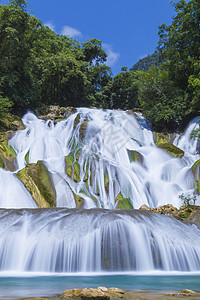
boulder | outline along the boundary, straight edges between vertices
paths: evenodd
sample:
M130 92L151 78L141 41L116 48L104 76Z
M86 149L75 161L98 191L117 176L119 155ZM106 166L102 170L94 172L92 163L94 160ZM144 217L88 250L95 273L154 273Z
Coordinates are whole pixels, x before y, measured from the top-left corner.
M97 288L85 288L73 289L65 291L60 297L62 299L89 299L96 299L100 300L100 299L104 300L109 299L125 299L125 294L126 296L127 292L123 290L118 288L113 288L99 287Z
M198 194L200 194L200 159L196 161L191 168L196 184L196 189Z
M158 147L172 155L172 156L182 158L184 155L184 151L177 147L171 143L165 142L167 143L161 143L158 145L157 145Z
M133 209L133 206L131 200L128 198L124 198L121 192L116 196L115 201L116 205L117 203L116 209Z
M42 161L38 161L37 163L27 164L27 166L23 169L19 171L16 175L20 181L24 184L25 188L28 190L32 197L35 201L39 208L57 207L56 206L56 194L53 182L51 176L51 175L46 167Z

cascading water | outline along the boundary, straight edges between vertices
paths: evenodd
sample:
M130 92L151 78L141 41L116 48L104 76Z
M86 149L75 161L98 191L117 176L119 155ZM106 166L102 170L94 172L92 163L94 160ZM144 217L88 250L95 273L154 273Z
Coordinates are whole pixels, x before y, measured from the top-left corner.
M16 271L21 272L25 271L40 272L89 272L116 271L120 272L124 271L151 271L155 270L176 271L200 271L200 231L196 228L183 224L176 220L149 212L133 210L127 211L120 211L96 209L91 210L41 209L35 210L0 210L0 220L1 224L0 233L0 271Z
M76 113L54 125L52 121L44 122L31 113L26 114L22 120L27 129L17 132L10 142L17 154L17 160L20 170L26 166L26 156L28 155L30 163L35 163L39 160L44 160L53 178L57 178L54 183L57 194L57 206L73 208L75 204L74 198L69 190L69 186L78 195L84 199L84 208L100 207L112 209L118 206L116 198L119 193L131 203L132 207L137 208L144 204L153 207L166 204L172 204L178 208L182 203L179 198L180 194L194 191L194 179L190 167L200 156L194 153L198 148L198 144L189 137L188 131L192 132L190 126L183 137L177 138L174 142L181 148L188 143L188 147L183 148L185 155L183 159L173 157L156 146L153 140L153 135L147 121L139 114L131 115L121 111L104 111L93 109L79 108ZM79 180L73 180L65 173L65 156L70 154L78 166ZM130 155L139 155L139 161L131 161ZM200 203L199 198L196 204ZM197 120L193 124L193 128Z
M152 132L148 121L140 114L128 114L122 111L105 111L93 109L79 108L76 112L55 125L52 121L45 121L38 119L33 113L27 113L23 118L25 129L17 132L9 142L16 152L18 169L14 173L0 169L0 186L1 190L0 203L0 208L19 208L16 210L0 209L0 271L33 272L96 272L109 271L113 272L132 271L151 271L155 270L174 271L200 271L200 231L194 226L184 224L171 218L139 210L113 210L118 207L119 195L127 200L130 206L136 209L145 204L151 207L167 204L172 204L177 207L182 204L179 195L183 193L188 194L193 193L195 181L191 167L200 157L198 153L199 145L190 138L190 134L197 124L197 119L189 127L185 134L176 138L174 144L185 151L183 158L175 158L155 145ZM35 209L36 205L32 198L15 174L29 163L37 163L39 159L43 161L50 174L55 187L57 207L63 208ZM83 199L83 209L76 209L76 203L75 195ZM199 195L196 203L200 203Z

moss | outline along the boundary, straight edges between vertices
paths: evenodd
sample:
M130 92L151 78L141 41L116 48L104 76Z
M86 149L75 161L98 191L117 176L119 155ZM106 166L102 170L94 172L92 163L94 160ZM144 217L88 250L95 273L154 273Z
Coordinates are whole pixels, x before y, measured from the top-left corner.
M67 168L66 166L66 174L70 177L72 178L72 174L73 172L72 166L68 166Z
M88 174L89 164L87 163L86 169L83 181L86 182L88 181L89 175Z
M200 193L200 182L198 181L196 185L197 191L199 195Z
M78 150L78 152L77 150L75 156L76 160L77 161L78 161L81 153L81 149Z
M138 152L134 150L131 150L127 149L127 150L128 155L130 162L136 161L134 162L141 162L142 164L143 159L142 155Z
M29 151L28 151L25 156L25 160L28 165L29 162Z
M74 156L73 152L70 152L65 158L65 162L67 166L73 165L74 161Z
M1 138L0 145L0 153L1 161L3 161L3 165L1 162L2 167L7 170L14 171L16 170L16 154L14 150L11 146L8 145L8 142L12 135L12 133L10 132L8 132L4 134L0 134L0 140Z
M200 167L200 159L196 161L191 168L193 170L194 170L198 167Z
M79 208L83 208L84 204L84 199L78 195L73 192L76 204L76 207Z
M29 164L15 175L19 178L26 188L30 193L37 204L39 208L46 207L56 207L56 194L51 176L47 169L43 163L42 161L38 161L37 164Z
M159 145L159 149L160 148L164 150L170 154L175 157L181 157L179 158L183 157L184 153L184 151L174 145L170 143L162 143Z
M3 158L0 156L0 168L6 169L5 168L5 166Z
M158 147L159 145L167 143L168 141L166 134L162 133L156 133L155 142L155 143Z
M80 166L78 162L75 162L73 166L74 168L74 181L79 182L81 181L80 176Z
M104 183L105 189L108 195L109 191L109 178L107 170L104 174Z
M77 114L77 115L74 121L74 130L76 128L80 121L80 114Z
M193 210L190 206L186 206L185 209L180 211L177 215L178 218L182 219L186 219L192 214Z
M117 209L133 209L133 206L130 199L128 198L124 198L121 193L122 192L120 192L115 199L115 203L117 203Z
M87 118L81 125L80 127L79 136L81 141L83 141L83 140L85 137L87 124L88 122Z

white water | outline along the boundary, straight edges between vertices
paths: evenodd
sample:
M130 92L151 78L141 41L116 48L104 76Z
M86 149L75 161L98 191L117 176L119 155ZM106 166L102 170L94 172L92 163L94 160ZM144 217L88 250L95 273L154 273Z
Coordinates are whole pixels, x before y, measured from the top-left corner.
M108 272L133 272L146 273L158 270L166 271L200 272L200 231L194 226L189 226L171 218L147 212L132 210L128 211L106 210L74 210L76 205L73 192L84 198L84 208L91 208L96 207L114 209L117 205L115 198L121 192L124 197L129 198L134 208L139 208L143 203L153 207L170 203L177 207L182 204L179 197L181 193L189 194L194 191L194 178L191 171L192 164L200 158L198 153L199 147L196 141L190 139L190 134L197 124L197 119L190 124L185 134L176 138L174 143L186 152L183 158L175 158L155 146L153 139L153 135L148 122L139 114L129 115L121 111L104 111L80 108L76 113L55 125L52 121L42 121L31 113L26 114L23 119L26 128L16 133L9 143L16 151L19 170L26 166L27 153L29 163L35 163L39 160L43 160L51 175L55 186L58 207L66 207L71 209L35 209L36 204L14 173L0 169L0 208L17 208L17 210L0 210L0 272L18 274L29 272L44 274L52 273L93 272L97 273ZM75 182L65 173L65 157L70 153L77 157L80 168L80 182ZM130 161L128 153L133 150L140 154L139 161ZM84 137L81 137L81 124L88 119ZM79 114L80 122L74 122ZM200 203L199 195L196 205ZM24 210L18 208L33 208Z
M42 121L31 113L26 114L22 120L27 129L17 132L10 142L17 154L19 169L25 168L26 163L25 156L29 152L29 163L35 163L39 160L44 160L53 177L57 196L57 206L72 208L76 206L72 191L84 198L84 208L100 207L114 209L117 205L115 199L120 191L125 198L129 198L134 208L138 208L144 204L153 207L166 204L172 204L178 208L181 204L179 194L192 194L195 182L190 168L195 161L200 158L197 152L199 146L195 140L190 138L190 134L197 124L197 118L189 126L184 135L176 138L175 144L186 152L183 158L175 158L155 146L152 132L147 121L140 114L130 115L122 111L105 111L93 109L81 108L76 113L55 125L52 121ZM71 151L74 155L79 152L80 177L81 181L75 182L65 174L65 158ZM141 156L140 162L129 162L128 151L136 150ZM80 128L84 120L88 120L84 139L80 140ZM80 119L76 127L74 121L79 113ZM83 178L88 171L87 186ZM200 204L198 196L197 204Z
M0 210L0 220L1 224L0 231L0 272L59 272L65 273L70 272L127 272L131 271L142 272L151 272L156 270L193 272L200 271L200 231L195 227L186 225L174 219L148 212L132 210L128 211L94 210L39 209L35 210Z

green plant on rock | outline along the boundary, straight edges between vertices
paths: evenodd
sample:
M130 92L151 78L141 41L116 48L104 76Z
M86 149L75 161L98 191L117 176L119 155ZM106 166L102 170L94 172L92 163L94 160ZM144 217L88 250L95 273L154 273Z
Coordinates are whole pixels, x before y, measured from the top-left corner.
M197 198L197 196L195 192L193 192L193 195L184 195L183 192L180 196L179 194L179 197L183 202L184 205L187 206L195 205Z

